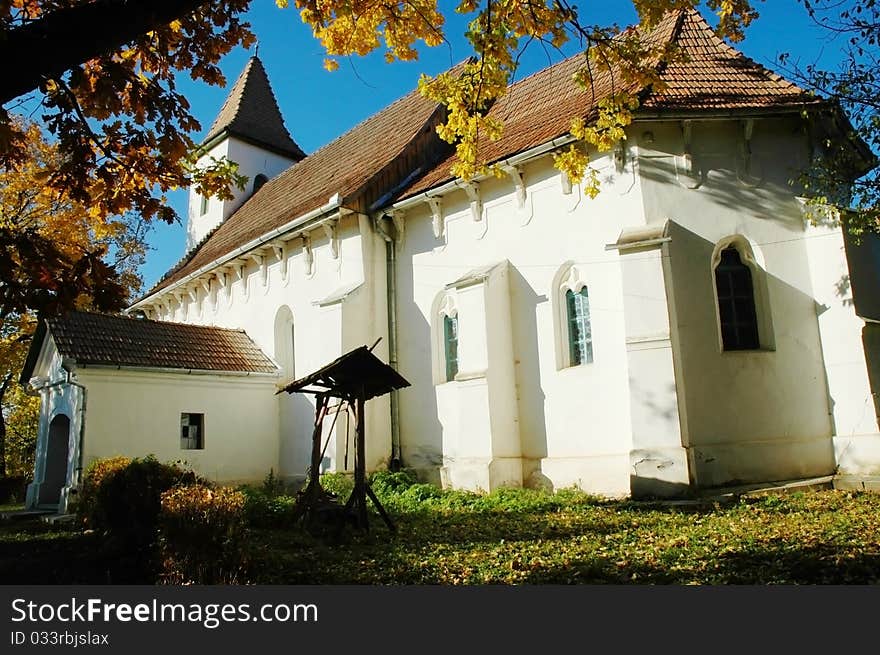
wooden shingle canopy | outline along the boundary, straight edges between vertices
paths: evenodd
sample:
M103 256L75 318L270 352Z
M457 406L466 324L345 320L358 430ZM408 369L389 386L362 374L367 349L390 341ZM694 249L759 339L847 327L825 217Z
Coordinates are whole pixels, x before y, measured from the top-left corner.
M371 352L367 346L361 346L345 354L311 374L290 383L277 392L321 394L332 397L351 399L359 397L363 391L363 401L389 393L393 390L409 387L410 383L389 365L383 362Z

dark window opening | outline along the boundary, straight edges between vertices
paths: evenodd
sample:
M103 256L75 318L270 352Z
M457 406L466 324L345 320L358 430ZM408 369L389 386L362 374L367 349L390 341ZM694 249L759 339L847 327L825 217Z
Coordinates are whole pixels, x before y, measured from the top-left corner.
M262 186L268 182L268 177L263 174L259 174L255 176L252 189L252 193L256 193Z
M185 450L204 449L204 415L201 413L181 413L181 424L180 447Z
M760 345L752 276L749 267L743 263L739 252L735 247L731 246L721 251L721 259L715 270L715 277L717 290L723 350L746 350L759 349Z

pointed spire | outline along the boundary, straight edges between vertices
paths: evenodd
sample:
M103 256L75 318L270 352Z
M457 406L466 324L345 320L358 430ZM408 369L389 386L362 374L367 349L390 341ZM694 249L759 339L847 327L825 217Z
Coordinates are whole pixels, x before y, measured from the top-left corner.
M244 69L232 87L226 100L206 136L204 144L226 135L230 135L298 161L304 158L305 154L292 138L284 125L282 116L262 62L255 54L249 60Z

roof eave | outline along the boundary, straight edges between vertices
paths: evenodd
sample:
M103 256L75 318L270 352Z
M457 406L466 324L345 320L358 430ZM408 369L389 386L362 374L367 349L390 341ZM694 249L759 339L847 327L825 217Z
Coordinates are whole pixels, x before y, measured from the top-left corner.
M633 122L639 122L653 120L720 120L744 117L768 117L789 116L807 111L814 111L823 109L828 107L828 103L824 101L791 105L734 108L728 109L662 109L652 110L640 109L633 113Z
M32 376L35 367L39 359L48 329L45 319L41 319L38 323L37 327L31 342L19 380L20 384L27 385Z
M187 284L223 265L273 240L292 233L294 238L297 232L303 232L319 225L332 215L338 214L343 205L338 193L330 198L327 204L305 213L283 225L258 237L243 245L219 257L175 282L156 290L127 307L126 312L151 304L155 298Z
M277 378L281 377L281 372L221 370L170 367L156 367L122 364L105 364L77 362L77 369L123 370L142 372L195 375L212 375L228 377L240 377Z

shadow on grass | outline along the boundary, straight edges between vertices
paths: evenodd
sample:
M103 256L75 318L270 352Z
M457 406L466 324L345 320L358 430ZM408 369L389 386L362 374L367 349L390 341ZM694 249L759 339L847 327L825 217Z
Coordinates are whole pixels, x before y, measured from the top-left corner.
M115 549L97 535L77 530L68 530L46 525L35 519L10 523L0 526L0 579L5 584L151 584L155 578L147 558Z
M880 553L843 552L832 546L792 548L790 544L780 543L760 546L751 546L732 552L726 552L715 558L703 558L686 566L680 561L672 563L638 561L621 563L608 558L586 558L572 562L567 566L539 567L529 572L523 582L527 584L653 584L764 585L771 584L804 585L877 584L880 580Z

